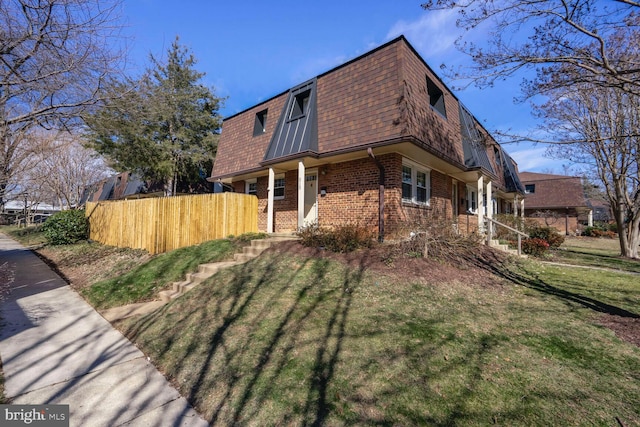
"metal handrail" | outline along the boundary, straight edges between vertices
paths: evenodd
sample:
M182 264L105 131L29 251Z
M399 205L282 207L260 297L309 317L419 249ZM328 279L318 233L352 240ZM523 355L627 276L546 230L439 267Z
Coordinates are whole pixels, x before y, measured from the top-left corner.
M485 220L487 224L487 245L490 245L493 235L493 229L492 224L508 229L510 231L517 233L518 243L518 247L517 251L519 256L523 255L522 254L522 247L521 245L522 237L529 238L530 236L523 232L513 228L494 219L493 218L485 217Z

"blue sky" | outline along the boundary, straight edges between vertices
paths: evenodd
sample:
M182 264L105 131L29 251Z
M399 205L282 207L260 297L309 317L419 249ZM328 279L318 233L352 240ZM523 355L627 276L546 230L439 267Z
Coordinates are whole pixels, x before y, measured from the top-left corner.
M214 87L217 96L228 97L221 115L230 116L372 49L403 34L431 67L440 74L440 63L452 67L469 60L452 45L460 32L455 26L455 14L448 12L426 12L420 6L420 0L368 1L341 0L305 1L252 1L184 0L180 2L163 0L124 0L124 13L127 23L126 32L130 35L131 69L147 66L149 53L161 59L177 35L198 59L197 69L206 73L204 84ZM499 86L482 90L472 87L455 91L456 95L488 130L527 130L533 122L528 104L514 104L513 99L518 93L519 80L513 79ZM518 163L520 170L562 173L562 163L543 157L544 147L525 144L512 144L505 147ZM449 86L457 84L444 79Z

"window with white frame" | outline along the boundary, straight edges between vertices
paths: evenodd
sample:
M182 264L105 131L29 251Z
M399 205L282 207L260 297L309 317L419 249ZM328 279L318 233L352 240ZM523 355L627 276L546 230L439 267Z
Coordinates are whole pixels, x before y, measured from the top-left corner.
M283 199L285 195L285 180L284 175L280 175L282 176L276 176L274 182L274 199Z
M429 205L430 195L430 170L422 166L405 160L402 167L402 198L403 202L424 205Z
M467 195L466 199L467 205L467 211L470 213L477 213L477 189L472 187L467 187Z
M255 178L253 179L246 180L245 185L245 192L246 194L255 195L257 196L257 181Z

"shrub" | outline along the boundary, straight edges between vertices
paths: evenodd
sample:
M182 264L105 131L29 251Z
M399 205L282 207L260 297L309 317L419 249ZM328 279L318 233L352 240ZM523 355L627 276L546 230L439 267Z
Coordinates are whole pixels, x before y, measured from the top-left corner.
M540 238L529 238L522 241L522 251L526 254L539 257L545 254L550 247L549 243L545 240Z
M554 228L550 227L542 227L538 226L530 228L528 235L529 234L531 238L536 238L544 240L548 243L551 249L556 249L560 247L565 240L563 236Z
M596 237L603 237L614 238L617 233L617 223L610 224L606 223L595 223L594 226L589 227L585 227L582 233L583 236Z
M45 237L50 244L57 245L72 244L82 240L88 239L88 234L89 230L87 221L84 210L69 210L59 212L48 218L42 227L43 232Z
M599 231L596 227L591 226L588 226L584 228L581 234L584 236L593 237L598 237L593 234L597 234Z
M309 247L323 247L328 250L341 253L350 252L363 247L371 247L374 240L374 233L363 227L356 224L348 224L335 227L333 229L323 228L314 224L300 229L297 234L300 238L303 245Z
M316 224L311 224L313 225L306 226L299 229L296 234L300 239L301 245L308 247L318 247L323 246L323 238L322 236L325 231Z

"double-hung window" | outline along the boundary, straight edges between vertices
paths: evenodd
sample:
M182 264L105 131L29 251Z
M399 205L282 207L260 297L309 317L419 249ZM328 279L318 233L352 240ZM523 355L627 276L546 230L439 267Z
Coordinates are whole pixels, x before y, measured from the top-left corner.
M276 176L274 182L274 199L283 199L285 195L285 179L283 175L281 176Z
M412 162L404 161L402 168L402 198L403 202L412 203L422 205L429 205L430 195L430 170Z
M251 195L256 195L257 197L257 181L254 177L254 179L247 180L245 186L245 193Z

